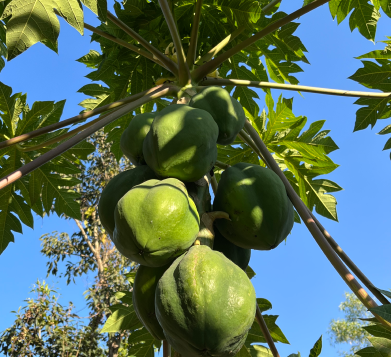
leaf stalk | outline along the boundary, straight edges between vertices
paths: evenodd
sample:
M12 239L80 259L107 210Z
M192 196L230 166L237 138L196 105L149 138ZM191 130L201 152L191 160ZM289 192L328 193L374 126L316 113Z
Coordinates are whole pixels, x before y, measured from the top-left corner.
M283 173L254 128L247 119L245 123L245 128L263 156L266 160L269 167L279 176L285 187L288 195L295 208L315 240L327 258L345 282L364 305L369 309L379 306L375 302L341 261L336 253L329 244L325 237L315 222L306 206L297 194ZM391 327L391 324L379 316L374 314L379 321L380 322L387 327Z
M108 19L130 36L140 43L142 46L150 52L162 63L176 76L178 76L178 65L162 53L141 36L109 11L107 11L107 15Z
M191 83L191 79L190 72L188 65L187 65L182 43L177 27L176 23L167 0L158 0L161 8L172 38L174 45L177 57L178 65L178 75L179 85L184 86Z
M115 37L101 30L86 23L84 23L84 27L94 33L111 41L129 49L137 53L142 56L147 58L163 67L168 70L169 70L169 68L149 52L143 50L138 47L131 44L121 39Z
M125 98L90 111L88 111L68 119L41 128L28 133L23 134L13 138L7 140L0 143L0 149L14 145L18 143L23 142L58 129L74 124L110 110L117 108L141 98L151 92L151 89L150 89Z
M285 90L302 92L306 92L329 95L351 97L381 98L391 97L391 93L380 93L372 92L354 91L334 89L299 85L284 84L267 82L261 82L245 80L235 79L206 79L199 83L199 86L233 86L231 85L240 86L260 88L278 89Z
M186 59L187 64L189 68L193 68L196 57L197 48L198 36L201 13L202 8L203 0L197 0L195 7L195 10L193 19L193 23L192 27L189 47Z
M280 356L272 338L270 332L262 315L262 313L257 303L256 304L256 319L266 340L273 355L273 357L280 357Z
M281 19L276 21L257 33L243 41L239 43L233 47L212 60L204 64L192 71L191 75L193 80L197 83L201 81L208 73L211 73L221 65L225 61L267 35L273 32L283 26L291 22L301 16L305 14L330 1L331 0L316 0L290 14Z
M151 101L152 100L163 96L175 94L176 90L171 86L161 85L150 90L150 93L139 99L120 108L115 112L110 114L105 118L53 149L49 151L23 166L0 180L0 190L9 185L43 165L49 162L49 161L65 152L108 124L112 122L136 108Z

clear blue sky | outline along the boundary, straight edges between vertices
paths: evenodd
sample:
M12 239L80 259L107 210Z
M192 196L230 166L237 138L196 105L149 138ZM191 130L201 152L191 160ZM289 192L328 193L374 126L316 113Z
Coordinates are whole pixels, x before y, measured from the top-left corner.
M389 188L391 165L388 152L381 152L387 138L374 135L390 122L383 121L373 129L353 133L356 107L353 98L344 98L305 93L301 96L292 92L283 92L286 98L294 97L293 111L297 115L307 115L310 123L317 120L326 119L325 129L331 129L330 135L341 148L330 155L340 167L328 177L343 187L344 191L337 193L339 223L320 218L322 222L342 247L377 286L384 289L391 289L391 277L389 273L390 232L389 225L391 192ZM286 245L282 244L275 250L267 252L254 251L250 264L258 274L253 280L258 296L269 299L273 305L272 314L280 315L277 322L292 345L277 345L282 357L299 351L306 357L311 347L321 334L325 337L322 356L336 356L338 351L329 345L326 333L330 319L340 317L338 306L343 299L343 293L348 290L343 281L333 269L303 225L295 225ZM97 49L96 44L90 44L89 35L82 37L73 29L62 21L61 33L59 41L59 57L39 43L8 64L0 74L0 80L13 88L15 92L28 92L28 103L38 100L67 100L63 118L71 117L82 109L78 105L85 97L75 92L90 81L84 77L88 72L83 65L74 61L92 49ZM374 44L366 40L355 31L351 34L347 20L339 26L332 19L326 5L300 19L301 25L296 33L303 41L309 52L307 56L312 65L303 65L305 72L297 75L301 84L324 87L354 90L364 90L359 85L348 79L361 65L354 57L376 49L384 48L383 44ZM0 297L0 332L9 326L15 318L9 311L18 309L28 296L31 285L38 279L46 279L45 260L41 257L39 236L55 230L71 233L77 229L74 223L52 216L44 219L36 218L34 231L26 227L24 235L15 235L16 243L9 246L0 258L0 283L2 293ZM92 281L84 278L77 280L77 284L68 286L60 279L48 278L49 283L59 282L58 287L61 293L61 303L65 305L71 300L76 306L76 312L86 306L82 294ZM390 19L383 17L378 28L377 41L384 40L390 25ZM282 2L282 9L288 13L302 6L302 0ZM98 24L94 16L87 10L86 21L92 24ZM264 108L263 95L259 90L261 98L260 107ZM278 97L280 91L273 91L273 97ZM79 314L87 317L87 308Z

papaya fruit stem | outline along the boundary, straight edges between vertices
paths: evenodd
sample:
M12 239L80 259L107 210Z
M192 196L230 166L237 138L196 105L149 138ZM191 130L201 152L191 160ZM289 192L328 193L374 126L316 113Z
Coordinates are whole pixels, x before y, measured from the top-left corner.
M229 165L224 163L217 160L216 159L215 166L216 166L222 169L224 169L224 170L229 168L231 166Z
M0 179L0 190L11 184L58 156L65 152L75 145L81 142L91 135L105 126L126 114L133 111L134 109L155 99L158 98L176 93L172 86L163 85L155 87L148 91L148 94L128 104L123 106L115 112L110 114L105 118L66 141L55 148L45 153L34 160L24 165L15 171Z
M228 213L223 212L219 211L215 211L213 212L203 213L201 217L200 228L196 241L194 245L206 245L213 249L213 245L215 234L213 224L216 219L225 219L230 220Z
M212 188L214 194L216 194L218 186L218 184L217 180L215 176L212 176L211 180L211 184Z
M378 306L376 302L373 299L365 290L345 265L340 259L327 240L311 215L307 207L297 194L272 156L255 129L252 126L250 122L247 119L245 123L245 128L267 162L268 166L280 177L286 189L289 198L313 237L327 258L341 277L367 309L371 309ZM378 315L374 313L373 314L379 322L388 327L391 327L391 323L385 320Z
M194 82L198 83L209 73L213 72L216 69L225 61L254 43L271 33L283 26L319 7L329 2L331 0L315 0L309 4L297 10L281 19L274 22L245 40L240 42L236 45L220 55L216 57L212 60L202 65L191 72L191 76Z
M197 48L198 37L198 33L201 15L202 6L203 0L197 0L196 5L195 3L195 8L192 27L191 32L190 42L187 55L186 57L186 61L189 68L193 68L196 56Z

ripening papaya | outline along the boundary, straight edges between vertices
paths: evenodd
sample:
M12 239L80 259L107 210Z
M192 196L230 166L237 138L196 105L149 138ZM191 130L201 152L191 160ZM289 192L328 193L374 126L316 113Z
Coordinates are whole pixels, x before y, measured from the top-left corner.
M238 266L245 271L249 263L251 256L251 249L247 249L239 247L228 240L224 238L224 237L218 230L216 226L214 226L214 230L215 236L214 238L213 249L222 253L229 259Z
M143 148L144 157L147 164L154 170L156 174L162 177L173 177L185 182L192 182L201 178L210 171L216 161L217 155L216 141L218 134L218 129L217 125L210 114L204 110L192 108L186 105L175 104L167 107L160 111L156 116L144 141Z
M237 246L248 249L269 250L275 248L285 239L292 229L294 221L294 211L283 184L277 175L271 170L254 164L238 163L224 171L221 177L213 205L213 210L227 212L232 220L217 220L215 224L222 235Z
M234 356L244 344L249 330L254 320L256 304L256 298L254 289L245 272L219 252L215 251L204 245L196 245L180 257L168 268L159 281L156 290L155 303L156 315L167 340L177 352L186 357L206 356L223 357Z
M146 163L143 156L143 142L145 138L149 131L153 121L157 113L155 112L150 112L137 115L133 118L121 136L120 145L121 150L128 159L135 165L142 165Z
M148 267L140 265L137 271L134 282L132 295L133 305L137 316L142 323L155 339L160 340L165 339L162 329L156 317L155 310L155 291L159 280L169 266L168 265L161 267Z
M204 89L199 93L192 97L189 106L196 108L202 109L210 113L217 124L219 129L219 133L217 141L218 144L225 145L231 144L235 139L237 135L244 126L246 117L243 109L240 103L234 98L229 95L228 91L220 87L215 87L211 86Z
M167 264L186 251L194 242L198 233L200 220L194 203L187 193L185 185L177 179L171 178L160 181L156 180L149 180L140 185L136 186L125 194L119 201L115 209L115 227L113 237L113 242L121 254L138 263L152 267L159 267Z
M135 186L140 184L148 180L157 178L152 169L145 165L122 172L111 179L102 192L98 207L98 212L100 220L103 226L112 238L115 225L114 218L114 212L118 201L131 189Z

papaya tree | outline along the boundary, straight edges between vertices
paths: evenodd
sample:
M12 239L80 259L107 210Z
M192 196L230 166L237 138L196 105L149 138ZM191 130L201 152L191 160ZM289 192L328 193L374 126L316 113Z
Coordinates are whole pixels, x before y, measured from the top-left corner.
M85 30L92 32L91 39L100 45L101 52L91 51L78 60L93 70L87 77L94 82L79 90L89 97L82 104L85 110L71 118L60 121L64 102L37 102L30 108L26 103L26 96L12 91L6 84L0 82L1 146L0 253L14 240L13 232L22 232L22 224L32 227L34 213L42 216L50 212L80 221L88 215L96 218L97 202L89 203L90 210L82 211L85 197L74 190L81 182L77 177L83 164L95 149L86 139L103 128L112 153L119 162L125 152L120 139L135 116L158 112L145 138L142 150L146 162L159 178L170 177L158 184L154 179L129 191L115 204L115 229L105 225L93 228L109 233L118 251L124 256L141 264L146 263L151 255L173 259L191 246L188 256L201 244L212 247L216 228L232 243L229 226L240 214L221 203L217 211L213 211L208 188L212 188L217 199L229 173L242 164L243 170L255 170L252 178L265 171L276 183L264 194L288 195L284 206L291 221L268 246L238 245L244 249L273 249L284 240L295 222L304 224L334 268L359 300L373 314L371 331L373 346L364 352L375 356L391 350L389 293L376 288L335 241L313 213L337 221L336 200L331 193L342 190L337 183L317 176L330 174L337 166L328 155L339 148L323 128L324 121L313 122L307 131L302 131L308 119L292 113L292 101L282 97L273 100L271 89L315 93L357 98L356 131L390 117L390 45L387 39L384 51L374 51L360 56L363 65L350 78L371 90L356 92L299 85L295 75L302 70L300 64L307 62L305 45L294 34L298 26L295 21L321 6L329 6L332 17L341 22L348 18L351 30L357 29L366 39L374 41L380 12L391 18L390 1L308 0L294 12L287 14L279 10L280 1L252 0L228 1L148 1L128 0L115 3L114 10L109 11L105 0L4 0L0 2L1 22L1 55L10 61L39 41L56 52L60 16L83 35ZM164 243L161 234L143 236L139 231L146 229L147 206L144 195L163 197L168 186L179 191L178 202L185 196L192 209L191 214L199 229L196 239L182 247ZM160 344L138 320L131 291L120 291L117 295L124 305L116 304L101 332L129 333L129 355L151 355ZM286 340L273 319L262 314L269 302L259 299L252 314L240 336L250 335L228 353L225 345L218 355L237 352L238 357L260 354L279 356L274 342ZM220 97L212 99L208 109L205 103L209 88L223 88L230 98L218 109ZM164 329L166 339L179 351L189 350L185 340L170 338L170 327L159 320ZM95 28L83 21L84 5L98 16L102 24ZM259 95L250 88L260 88L266 92L266 110L261 111L256 101ZM164 321L164 313L175 310L162 299L156 314ZM230 117L243 122L232 131L221 128ZM130 215L132 202L140 202L145 214ZM151 236L162 241L149 250L145 249ZM169 279L161 278L156 291L169 291L163 284ZM311 352L312 357L320 354L321 338ZM138 250L125 238L131 231ZM169 345L166 340L163 345L165 356L171 355ZM175 127L168 135L166 128L170 119ZM389 124L379 134L390 134L391 128ZM130 155L131 164L139 165L136 158ZM186 265L182 255L175 263ZM222 123L214 117L224 112ZM200 110L196 98L202 95L202 102ZM203 131L202 142L194 138ZM383 149L391 149L390 138ZM186 189L177 179L189 183ZM167 260L161 259L157 265L166 264ZM269 348L252 343L267 343ZM238 229L235 234L240 235L245 229ZM186 153L179 158L175 151ZM371 294L383 305L378 306ZM209 347L201 350L207 356ZM197 119L199 126L190 126ZM141 240L147 242L141 250Z

